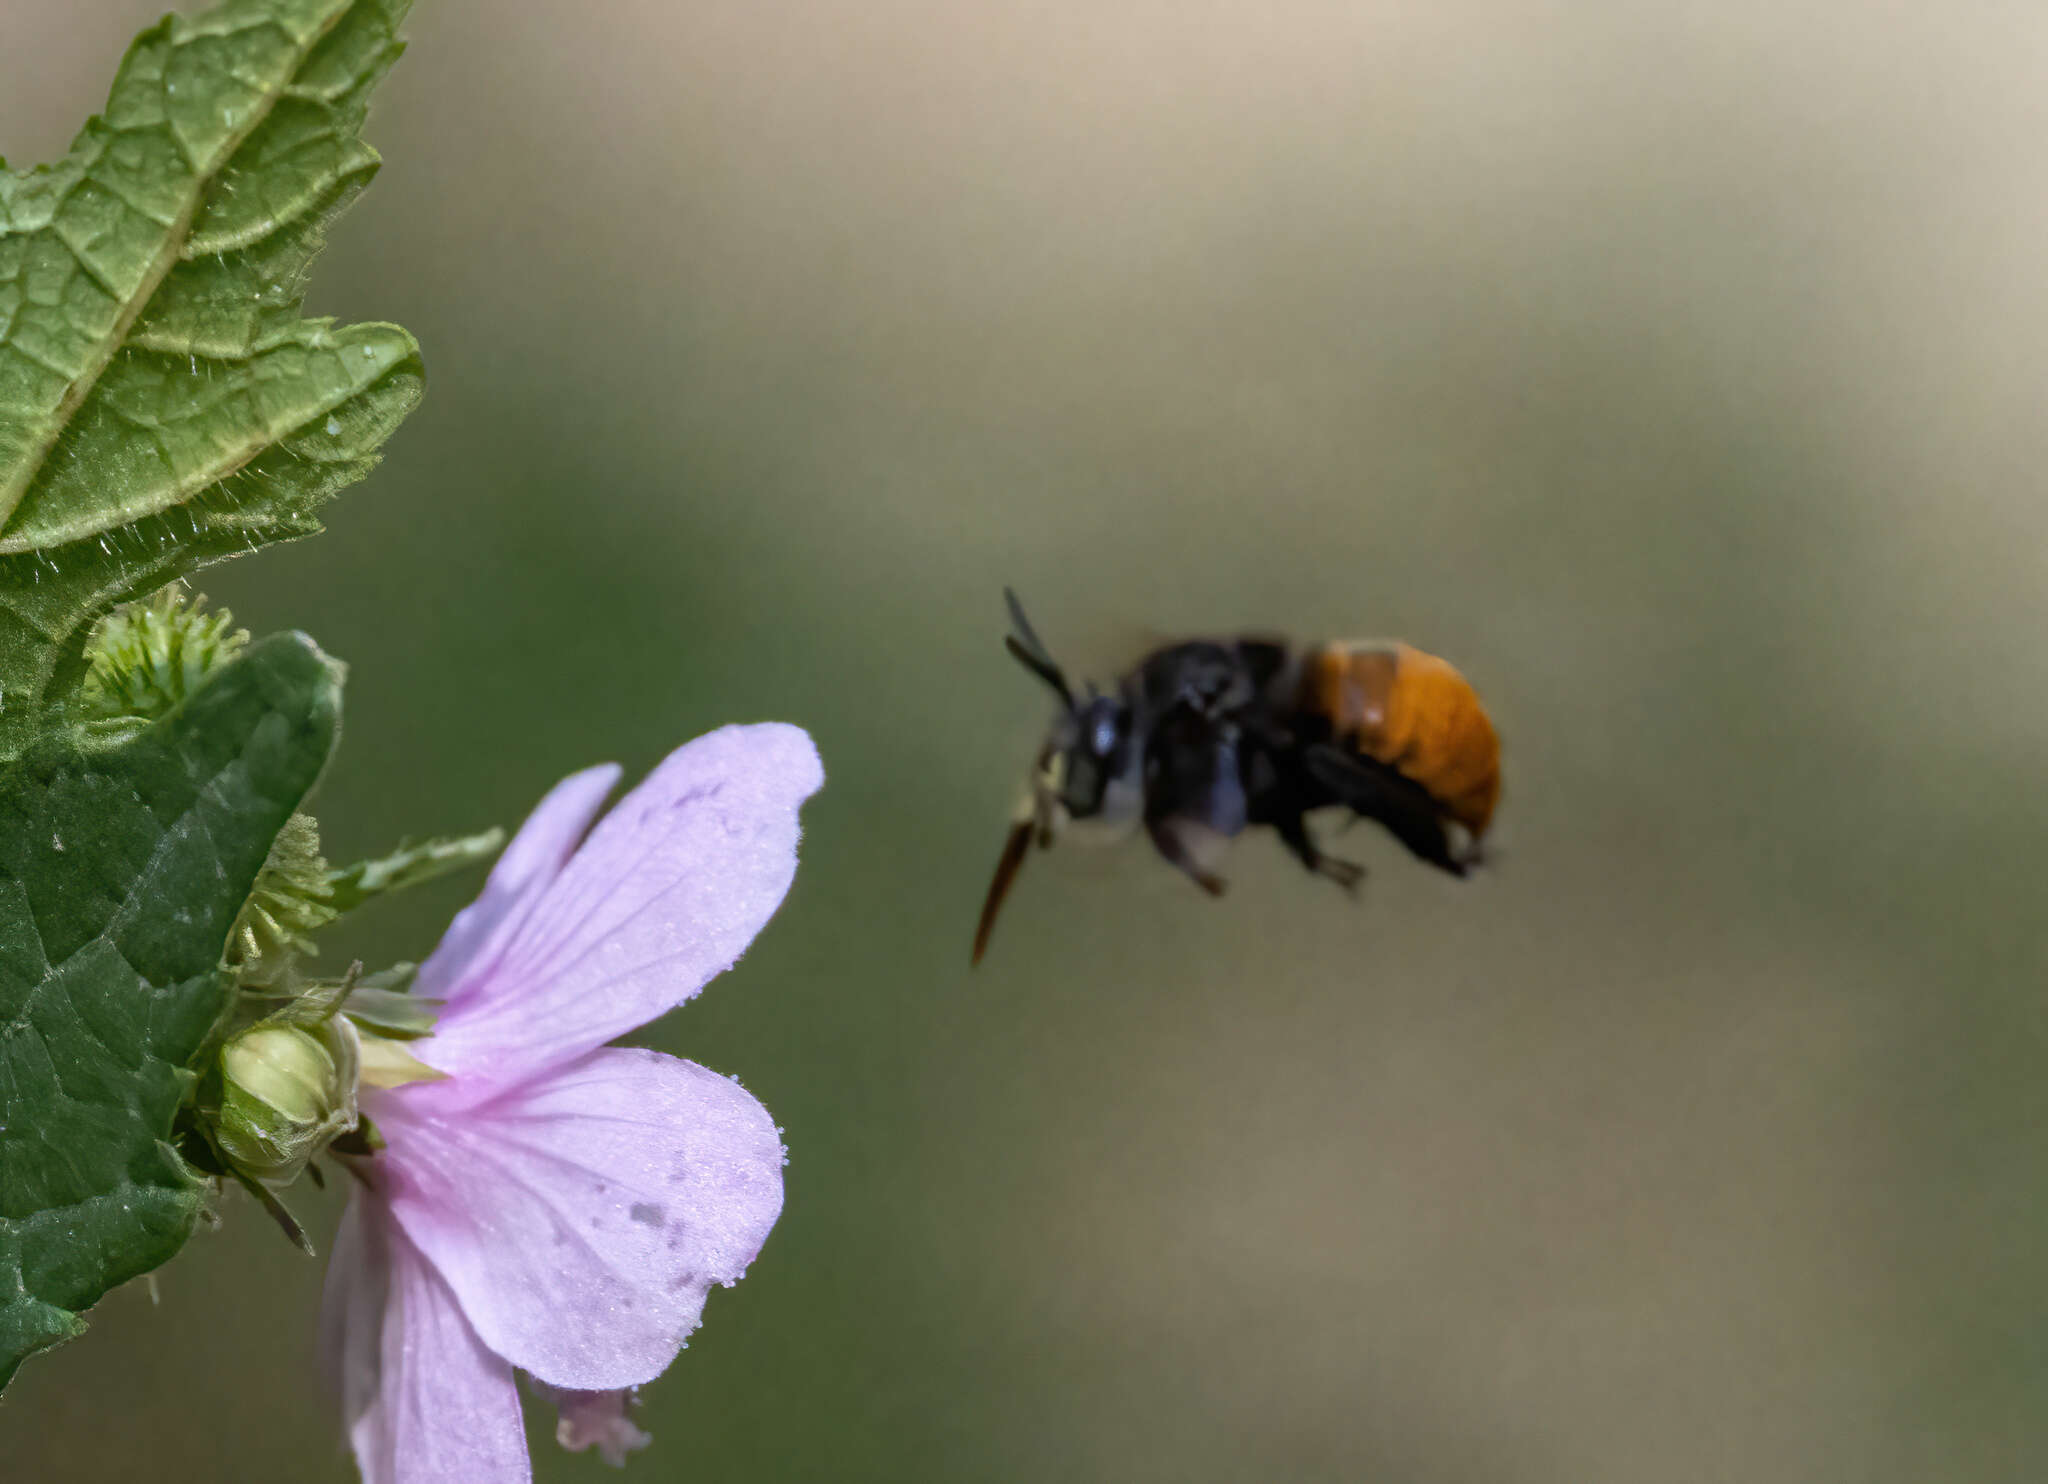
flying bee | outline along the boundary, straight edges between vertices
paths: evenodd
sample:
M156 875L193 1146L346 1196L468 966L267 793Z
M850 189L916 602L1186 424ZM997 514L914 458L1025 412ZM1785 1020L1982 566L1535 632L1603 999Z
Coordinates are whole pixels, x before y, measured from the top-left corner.
M1014 631L1004 641L1010 654L1058 695L1062 707L1045 740L988 890L973 945L973 962L981 960L1001 906L1032 844L1046 849L1066 830L1116 837L1142 825L1158 853L1214 897L1226 887L1214 869L1227 842L1250 826L1270 826L1306 868L1352 891L1363 881L1364 867L1322 852L1308 830L1306 815L1332 805L1381 823L1417 858L1461 878L1476 862L1500 792L1499 739L1474 689L1450 663L1397 641L1337 641L1302 647L1269 636L1187 641L1154 649L1104 695L1090 683L1079 699L1033 629L1013 591L1004 590Z

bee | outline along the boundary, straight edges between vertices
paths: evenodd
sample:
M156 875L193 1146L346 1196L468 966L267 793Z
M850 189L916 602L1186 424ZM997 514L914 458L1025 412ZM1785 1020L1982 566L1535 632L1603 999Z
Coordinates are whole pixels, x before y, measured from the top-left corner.
M1003 901L1034 842L1043 850L1068 831L1116 838L1142 825L1157 853L1213 897L1226 889L1215 868L1227 842L1251 826L1269 826L1306 869L1355 893L1365 868L1323 852L1307 827L1310 812L1335 806L1380 823L1418 859L1461 878L1476 864L1500 793L1499 740L1473 686L1448 662L1398 641L1337 641L1302 647L1270 636L1186 641L1155 648L1103 695L1091 682L1078 698L1009 589L1004 590L1013 630L1004 640L1009 654L1057 694L1062 708L1047 735L989 887L975 936L971 960L981 961Z

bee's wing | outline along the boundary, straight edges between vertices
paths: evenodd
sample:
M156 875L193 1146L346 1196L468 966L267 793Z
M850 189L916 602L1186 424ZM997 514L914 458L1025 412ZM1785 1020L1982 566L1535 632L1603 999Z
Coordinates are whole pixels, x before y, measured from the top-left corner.
M1304 769L1339 801L1359 815L1380 822L1417 857L1461 877L1469 864L1451 851L1441 808L1422 787L1385 764L1324 743L1303 750Z

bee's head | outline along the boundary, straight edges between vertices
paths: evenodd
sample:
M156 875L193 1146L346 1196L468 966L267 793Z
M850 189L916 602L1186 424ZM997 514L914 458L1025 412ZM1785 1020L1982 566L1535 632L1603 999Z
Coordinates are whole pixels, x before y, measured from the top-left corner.
M1040 757L1033 788L1042 833L1050 833L1068 821L1118 833L1137 820L1142 800L1142 752L1131 707L1125 698L1094 693L1092 686L1086 700L1074 703L1054 723Z
M1064 707L1049 732L1032 779L1031 814L1041 845L1048 844L1068 821L1090 822L1118 831L1136 820L1141 802L1142 747L1129 701L1123 696L1102 695L1089 683L1085 699L1077 699L1061 668L1053 661L1028 621L1014 592L1006 591L1015 632L1006 637L1006 648L1022 665L1056 692Z
M1102 695L1090 684L1085 699L1077 700L1064 674L1035 634L1013 591L1004 590L1014 630L1004 641L1013 658L1056 692L1064 708L1047 735L985 904L973 954L978 962L1000 905L1031 841L1047 848L1069 823L1103 835L1119 835L1139 819L1143 796L1143 742L1133 706L1125 696Z

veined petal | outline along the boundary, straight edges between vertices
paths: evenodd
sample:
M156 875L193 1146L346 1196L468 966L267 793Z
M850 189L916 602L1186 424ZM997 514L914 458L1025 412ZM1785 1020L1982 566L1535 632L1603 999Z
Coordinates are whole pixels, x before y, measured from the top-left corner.
M396 1221L457 1295L472 1326L495 1354L556 1388L608 1390L647 1382L666 1368L698 1321L710 1285L736 1282L758 1251L781 1209L783 1148L767 1111L737 1083L690 1062L645 1050L604 1049L481 1106L450 1101L451 1084L420 1084L375 1096L372 1114L389 1145L379 1158Z
M373 1201L358 1194L346 1212L330 1263L323 1309L323 1348L343 1393L345 1421L364 1484L524 1484L531 1476L517 1389L511 1366L484 1347L446 1283Z
M480 981L503 934L497 930L518 924L520 904L537 898L552 883L581 840L623 772L617 764L605 764L570 775L555 786L533 810L495 864L478 899L456 915L436 949L422 965L413 992L432 998L451 999L451 988Z
M519 913L450 979L431 988L448 1000L435 1034L412 1048L422 1059L456 1077L466 1096L481 1096L579 1056L655 1018L685 1000L733 963L779 906L794 876L799 804L822 784L822 769L809 736L794 726L768 724L722 728L677 749L597 824L571 861L541 891L522 896Z
M323 1371L341 1400L344 1427L352 1433L357 1423L377 1403L381 1370L381 1337L390 1288L389 1241L364 1218L365 1201L358 1197L349 1200L334 1237L323 1289L320 1325L320 1348Z

